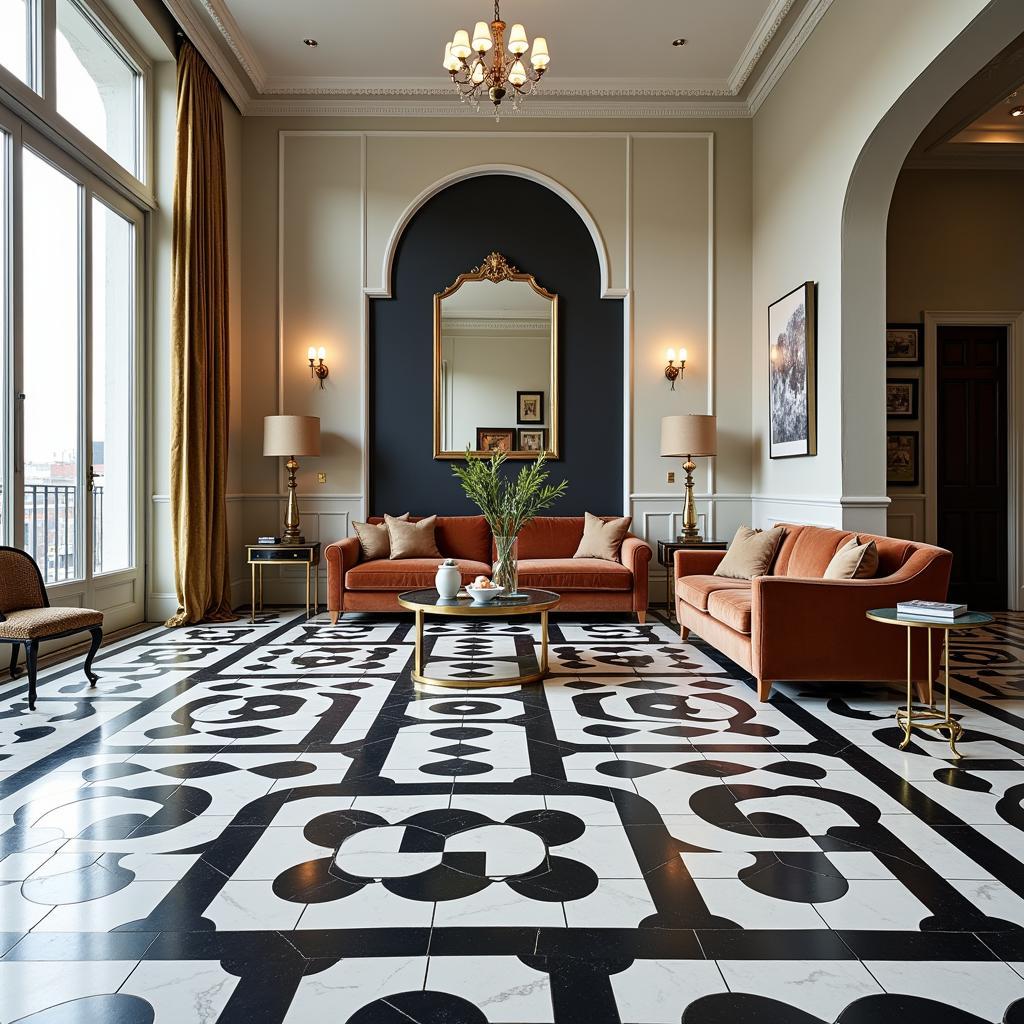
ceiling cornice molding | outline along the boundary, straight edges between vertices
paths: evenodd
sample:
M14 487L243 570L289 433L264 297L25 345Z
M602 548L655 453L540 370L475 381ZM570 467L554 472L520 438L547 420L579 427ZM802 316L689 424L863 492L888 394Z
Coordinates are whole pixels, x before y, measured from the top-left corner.
M761 59L765 51L793 7L795 0L774 0L769 6L729 75L728 86L733 95L738 95Z
M246 83L224 55L216 41L200 18L189 0L163 0L166 6L187 37L199 51L223 87L242 114L246 114L252 95Z
M833 0L809 0L806 6L802 8L776 52L761 71L748 96L748 100L751 116L757 112L797 55L804 44L830 8Z
M467 117L467 107L456 99L434 100L361 99L330 96L324 97L299 96L291 97L263 96L249 102L245 111L246 116L280 117L297 116L394 117ZM538 102L536 98L517 113L509 112L503 116L510 120L559 118L564 119L584 118L655 119L687 118L692 119L746 118L750 116L749 107L745 101L639 103L635 100L603 101ZM482 110L478 117L489 117L489 112Z
M986 144L949 144L928 155L909 157L902 168L912 170L946 170L979 171L1018 170L1024 169L1024 146L1009 144L1000 145Z
M223 0L198 0L228 45L240 65L247 75L256 92L261 93L265 91L267 76L258 57Z

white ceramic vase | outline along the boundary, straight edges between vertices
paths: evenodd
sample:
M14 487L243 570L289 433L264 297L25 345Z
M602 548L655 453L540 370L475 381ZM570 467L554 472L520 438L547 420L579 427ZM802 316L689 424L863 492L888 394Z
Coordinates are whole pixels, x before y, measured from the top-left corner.
M461 574L455 561L447 558L438 568L435 578L435 586L440 598L447 600L456 598L461 586Z

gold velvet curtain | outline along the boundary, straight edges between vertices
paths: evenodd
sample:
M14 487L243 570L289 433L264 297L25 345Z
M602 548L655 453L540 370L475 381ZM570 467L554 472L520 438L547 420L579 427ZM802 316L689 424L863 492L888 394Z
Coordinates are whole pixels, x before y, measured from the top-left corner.
M228 351L228 286L225 158L220 83L191 43L183 41L177 62L176 174L173 213L171 360L171 467L170 496L178 612L167 621L168 626L232 619L226 513L229 388Z

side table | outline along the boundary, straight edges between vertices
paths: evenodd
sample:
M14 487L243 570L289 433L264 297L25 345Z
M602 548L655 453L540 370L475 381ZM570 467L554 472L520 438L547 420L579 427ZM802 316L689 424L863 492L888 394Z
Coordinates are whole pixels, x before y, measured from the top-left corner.
M251 574L251 605L250 622L254 622L257 608L257 577L258 579L258 607L262 612L263 604L263 565L288 565L301 564L305 566L305 602L306 618L310 617L310 576L313 580L313 615L318 612L318 567L320 562L321 546L319 542L298 544L246 544L248 562Z
M657 562L666 569L667 576L666 587L666 613L671 620L674 603L673 598L674 554L677 550L692 550L725 551L728 547L728 541L723 540L697 541L668 541L658 540L657 545Z
M993 617L982 612L969 612L949 621L918 618L901 617L896 608L883 608L866 611L867 619L889 625L903 626L907 628L907 700L905 709L898 709L896 713L897 724L904 729L904 738L898 747L905 750L911 739L911 732L914 727L938 730L946 729L949 733L948 742L954 758L960 759L962 755L956 750L956 741L962 736L963 728L950 714L949 660L951 632L986 625L993 621ZM912 671L912 631L916 628L928 629L928 678L930 687L934 678L931 629L943 630L943 652L945 699L943 713L932 707L914 710Z

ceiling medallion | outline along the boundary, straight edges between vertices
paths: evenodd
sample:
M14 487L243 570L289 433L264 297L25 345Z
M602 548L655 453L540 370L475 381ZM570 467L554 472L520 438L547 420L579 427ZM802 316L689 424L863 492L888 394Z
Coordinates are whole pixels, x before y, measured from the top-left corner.
M489 25L477 21L471 42L467 30L459 29L450 43L446 44L443 63L462 101L469 101L476 110L484 96L493 104L496 121L500 120L500 105L508 94L507 86L511 86L513 110L517 110L523 98L533 92L550 62L546 41L543 37L535 37L530 57L531 69L527 70L522 59L529 46L524 26L520 23L512 26L507 44L503 41L506 24L501 20L499 0L495 0L493 21ZM486 59L487 52L492 50L490 60Z

